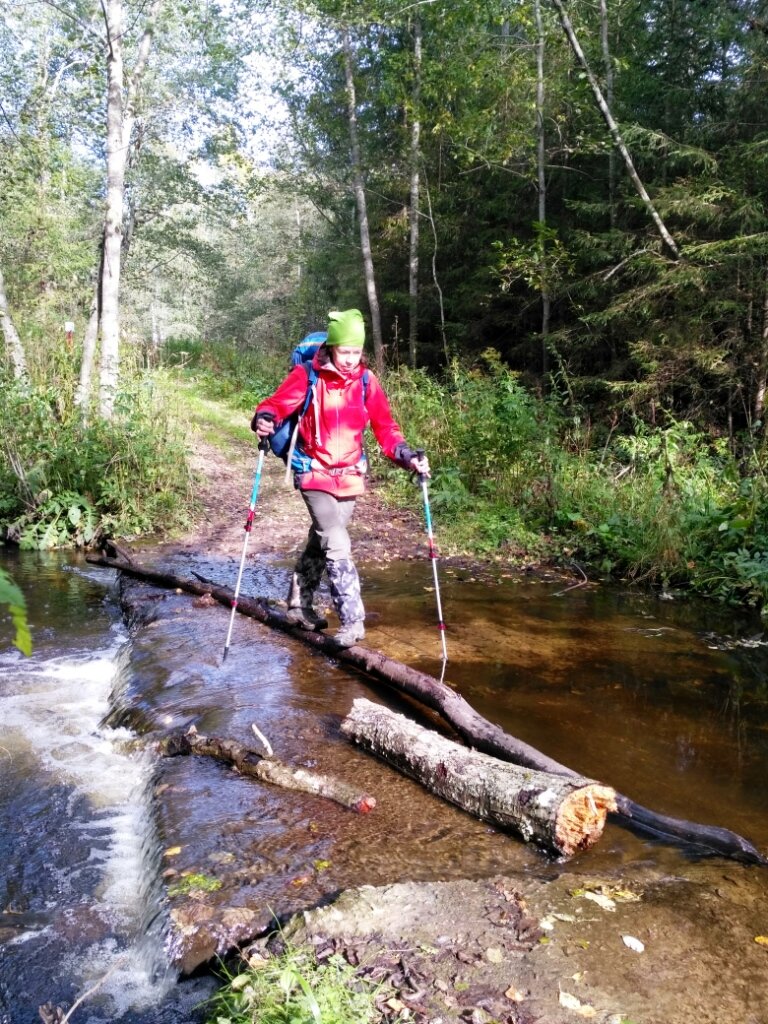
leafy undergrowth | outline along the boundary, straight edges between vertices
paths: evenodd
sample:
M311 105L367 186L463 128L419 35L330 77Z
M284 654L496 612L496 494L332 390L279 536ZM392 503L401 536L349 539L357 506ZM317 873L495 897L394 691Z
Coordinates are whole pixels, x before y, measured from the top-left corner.
M386 988L366 980L340 955L333 955L320 963L311 949L287 946L282 954L266 958L251 957L248 968L238 974L227 974L225 984L214 996L206 1024L378 1024L385 1021L392 1024L402 1019L398 1002Z

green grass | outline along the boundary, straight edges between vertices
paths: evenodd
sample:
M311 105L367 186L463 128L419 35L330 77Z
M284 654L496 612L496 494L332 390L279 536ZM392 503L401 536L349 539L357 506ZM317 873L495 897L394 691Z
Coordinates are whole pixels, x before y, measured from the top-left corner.
M229 974L224 985L213 998L207 1024L376 1024L384 1019L376 1004L379 987L361 979L353 968L340 955L334 955L320 964L311 949L289 946L282 955L254 963L253 967L235 975Z

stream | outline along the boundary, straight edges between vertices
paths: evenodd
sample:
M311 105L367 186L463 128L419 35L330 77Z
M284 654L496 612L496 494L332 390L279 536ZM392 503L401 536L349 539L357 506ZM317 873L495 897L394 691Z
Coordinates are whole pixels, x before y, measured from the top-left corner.
M196 955L216 954L216 916L242 921L244 936L290 912L325 901L349 886L521 873L547 879L554 866L536 850L450 807L345 742L337 730L354 697L366 696L413 715L413 705L285 636L238 616L228 660L221 664L228 610L199 606L191 598L130 582L119 595L114 575L69 555L1 551L0 559L25 592L33 630L34 655L27 660L4 641L0 653L0 1024L34 1024L45 1001L67 1007L96 985L73 1017L77 1024L188 1024L205 1018L201 1005L213 986L205 970L179 982L176 967L188 963L174 936L189 914L213 922ZM483 716L563 763L661 812L734 829L762 849L768 848L768 639L758 616L603 586L573 587L563 580L443 569L441 573L450 662L445 676ZM340 777L377 796L376 811L360 817L318 797L278 790L235 775L207 758L157 759L139 737L192 723L201 731L248 741L254 722L284 760ZM440 649L429 566L416 562L361 569L369 615L367 644L428 673L440 675ZM681 877L696 857L609 824L599 845L556 872L599 871L650 865ZM251 560L244 581L244 593L283 596L286 563ZM169 570L188 576L193 570L231 585L237 570L233 559L207 563L179 557ZM205 898L190 897L183 883L192 874L216 885ZM732 865L749 886L765 889L763 873ZM119 597L134 610L130 629L121 615Z

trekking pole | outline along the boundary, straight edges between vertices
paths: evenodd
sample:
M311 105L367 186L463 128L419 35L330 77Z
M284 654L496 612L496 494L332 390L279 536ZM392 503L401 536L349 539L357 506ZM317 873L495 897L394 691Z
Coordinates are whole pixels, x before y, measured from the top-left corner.
M447 661L448 657L445 633L446 628L443 616L437 569L437 553L434 541L427 485L427 475L420 473L418 476L422 491L425 518L429 547L429 555L432 565L438 617L438 627L440 631L444 666ZM415 453L418 458L422 458L425 454L424 449L417 449Z
M248 541L254 520L255 510L260 484L263 466L264 454L269 447L267 437L260 439L258 446L259 453L247 518L245 525L245 536L234 595L231 604L232 609L223 653L222 664L226 660L229 650L234 621L238 603L239 594L246 556Z

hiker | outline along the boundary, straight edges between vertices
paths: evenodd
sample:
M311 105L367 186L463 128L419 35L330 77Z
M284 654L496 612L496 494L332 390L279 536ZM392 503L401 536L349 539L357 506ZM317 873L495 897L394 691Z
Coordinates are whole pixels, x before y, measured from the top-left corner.
M342 627L333 637L340 647L350 647L364 638L365 613L348 530L357 497L364 493L367 462L363 447L363 432L368 421L384 455L405 469L429 476L429 460L411 449L393 418L387 398L375 374L366 367L364 354L365 328L361 312L355 309L329 313L327 336L314 355L312 369L316 382L305 414L300 421L296 446L291 459L295 486L300 492L312 519L306 546L294 567L288 595L288 620L306 630L326 629L329 622L314 611L313 600L325 568L328 574L331 596ZM256 407L251 426L260 440L273 434L277 425L304 406L308 393L309 366L296 365L274 393Z

